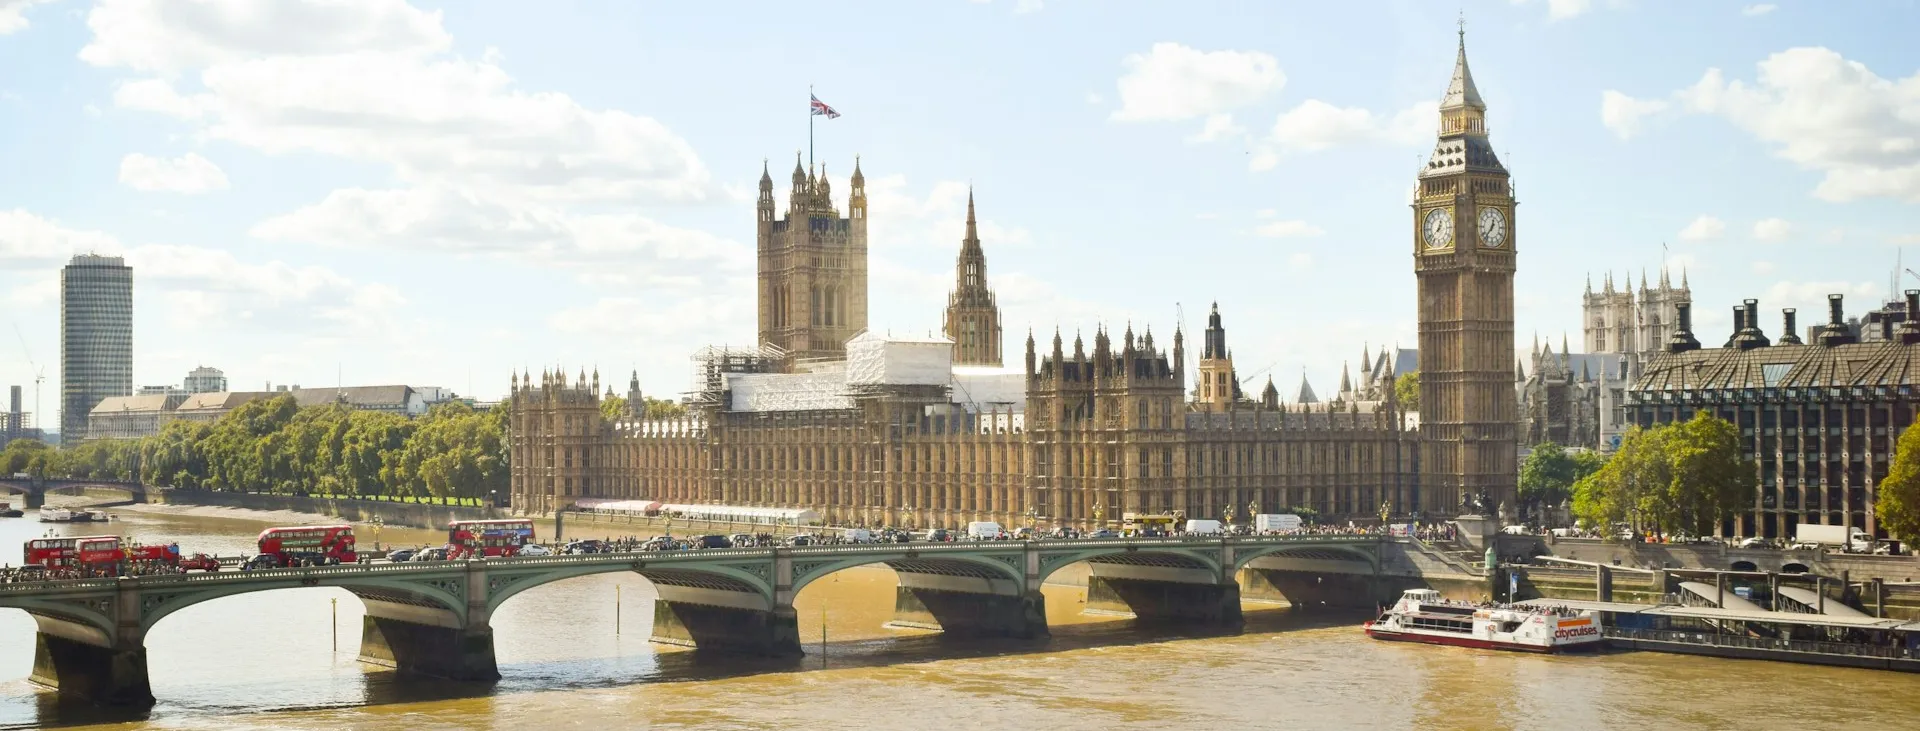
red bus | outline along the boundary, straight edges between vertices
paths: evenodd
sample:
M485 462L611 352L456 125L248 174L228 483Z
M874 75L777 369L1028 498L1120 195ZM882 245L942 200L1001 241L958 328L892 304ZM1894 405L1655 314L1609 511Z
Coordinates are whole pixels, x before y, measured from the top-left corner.
M119 574L121 560L125 558L119 536L83 536L79 537L57 537L30 539L23 547L24 564L44 566L49 574L59 576L114 576Z
M508 557L518 555L522 547L535 541L534 522L526 519L505 519L501 520L486 520L454 521L448 525L448 559L453 560L477 557Z
M269 564L283 567L332 565L357 562L353 532L351 525L328 525L322 526L278 527L265 529L259 534L257 545L260 556L273 556L272 560L256 558L256 565Z

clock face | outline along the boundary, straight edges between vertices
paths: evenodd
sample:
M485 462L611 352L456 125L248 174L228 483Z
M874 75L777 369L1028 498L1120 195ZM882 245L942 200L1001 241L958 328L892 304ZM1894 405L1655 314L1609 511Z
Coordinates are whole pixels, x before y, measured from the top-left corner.
M1487 247L1500 247L1506 241L1507 233L1507 223L1504 215L1499 208L1482 208L1477 218L1479 238Z
M1429 248L1444 248L1452 242L1453 232L1453 222L1451 212L1443 208L1429 210L1424 219L1423 233L1426 244Z

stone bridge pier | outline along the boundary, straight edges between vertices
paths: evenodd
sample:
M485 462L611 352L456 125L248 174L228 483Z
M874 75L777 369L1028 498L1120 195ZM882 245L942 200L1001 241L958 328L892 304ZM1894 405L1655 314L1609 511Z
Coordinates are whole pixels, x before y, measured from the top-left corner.
M496 662L490 616L494 602L490 600L488 578L481 562L467 562L464 580L435 581L436 587L464 602L464 606L452 606L406 591L397 591L376 587L345 587L365 603L359 660L407 674L467 681L494 681L500 678Z
M1049 638L1044 595L1039 590L1038 581L1012 577L958 562L914 560L888 562L899 577L892 625L939 630L952 637L991 637L1025 639Z
M652 641L690 647L703 652L720 652L768 657L796 657L801 655L797 615L791 603L791 592L776 586L774 601L751 584L732 578L698 571L666 569L644 569L638 571L652 582L658 595L655 604ZM791 565L784 557L776 561L777 569Z
M1107 557L1090 559L1086 606L1089 611L1132 614L1138 621L1155 624L1177 624L1222 627L1237 627L1243 624L1240 586L1229 576L1223 579L1220 569L1173 557L1148 555L1129 557L1128 562Z
M140 592L122 577L115 587L50 603L40 608L26 608L38 626L30 681L57 690L62 701L76 700L109 705L151 706L154 701L149 680L144 643L146 628L140 621ZM63 605L90 610L79 612L57 611Z

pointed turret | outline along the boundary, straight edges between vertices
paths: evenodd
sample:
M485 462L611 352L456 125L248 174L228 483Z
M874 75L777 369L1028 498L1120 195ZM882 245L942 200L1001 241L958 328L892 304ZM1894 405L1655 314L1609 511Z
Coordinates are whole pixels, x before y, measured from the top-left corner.
M1318 403L1318 399L1310 385L1306 376L1303 371L1300 387L1295 402L1303 405Z
M945 333L954 343L954 364L1001 366L1000 341L1000 313L995 295L988 285L986 263L978 232L973 194L970 188L964 238L956 262L956 283L945 314Z
M1456 63L1451 80L1441 104L1441 111L1462 108L1484 111L1486 107L1473 81L1464 45L1464 23L1459 32Z
M1351 383L1349 367L1350 364L1343 362L1341 378L1337 394L1343 397L1353 392Z
M1268 409L1277 409L1279 406L1279 395L1276 387L1270 375L1269 376L1261 396L1261 401L1263 406Z

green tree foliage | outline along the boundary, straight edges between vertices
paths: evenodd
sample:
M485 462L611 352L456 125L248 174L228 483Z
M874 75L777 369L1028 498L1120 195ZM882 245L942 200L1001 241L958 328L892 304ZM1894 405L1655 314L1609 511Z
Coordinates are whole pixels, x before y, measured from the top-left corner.
M684 405L668 400L644 397L646 402L646 418L651 419L665 419L680 418L687 415L689 409Z
M1601 527L1624 523L1659 534L1682 532L1705 536L1727 517L1751 501L1756 478L1753 462L1742 457L1738 429L1732 424L1702 411L1686 422L1663 425L1647 430L1635 429L1626 436L1620 449L1597 471L1574 483L1574 513L1587 523Z
M1394 386L1395 396L1402 410L1409 411L1418 411L1420 407L1420 372L1416 370L1401 374L1395 378Z
M441 405L417 420L385 412L351 410L345 403L300 407L290 395L243 404L212 424L178 421L168 423L157 435L138 440L95 440L57 451L32 440L18 440L0 452L0 467L41 476L122 479L136 477L150 485L195 489L364 496L481 498L508 490L505 406L482 412L460 403Z
M1605 461L1596 454L1585 450L1569 452L1558 444L1546 443L1535 447L1520 468L1518 489L1521 504L1529 508L1558 505L1572 497L1574 483L1598 470Z
M1908 428L1898 440L1894 457L1886 479L1880 484L1875 507L1878 524L1892 534L1912 542L1914 536L1920 536L1920 429Z
M618 419L622 416L628 402L626 398L618 396L604 396L599 404L602 418L610 421Z

